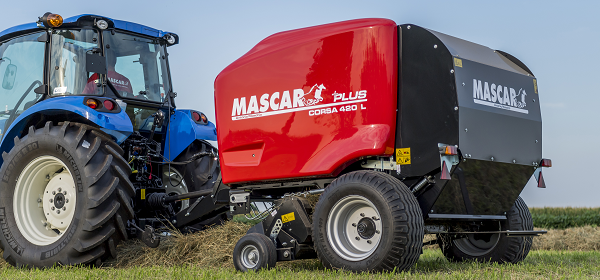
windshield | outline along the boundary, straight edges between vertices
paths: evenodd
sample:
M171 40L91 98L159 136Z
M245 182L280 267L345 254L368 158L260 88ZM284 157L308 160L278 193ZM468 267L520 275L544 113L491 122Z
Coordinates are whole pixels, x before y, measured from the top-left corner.
M165 94L169 89L169 82L164 41L156 39L150 39L117 32L113 34L109 31L104 31L104 41L107 59L108 79L122 97L161 102L163 101Z

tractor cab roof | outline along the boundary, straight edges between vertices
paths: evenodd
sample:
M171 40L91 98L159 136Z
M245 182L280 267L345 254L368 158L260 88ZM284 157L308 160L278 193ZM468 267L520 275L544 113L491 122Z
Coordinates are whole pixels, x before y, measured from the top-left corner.
M109 24L109 29L112 28L132 32L139 34L158 38L162 38L166 35L172 35L175 39L175 45L180 40L176 34L159 30L143 25L131 22L119 20L115 20L110 18L96 15L86 14L81 15L75 16L64 19L61 27L73 27L92 26L96 21L101 19L106 20ZM36 22L19 25L3 30L0 34L0 42L8 38L31 32L32 31L45 29L44 27Z

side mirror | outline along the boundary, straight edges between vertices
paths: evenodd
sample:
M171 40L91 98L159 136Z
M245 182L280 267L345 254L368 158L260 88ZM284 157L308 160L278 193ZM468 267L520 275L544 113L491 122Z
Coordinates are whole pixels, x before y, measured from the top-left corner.
M3 79L2 84L2 88L7 90L11 90L13 88L15 80L17 70L17 66L13 64L9 64L6 68Z
M107 74L106 62L105 57L102 56L98 54L92 53L87 53L86 56L86 72L92 72L100 74Z

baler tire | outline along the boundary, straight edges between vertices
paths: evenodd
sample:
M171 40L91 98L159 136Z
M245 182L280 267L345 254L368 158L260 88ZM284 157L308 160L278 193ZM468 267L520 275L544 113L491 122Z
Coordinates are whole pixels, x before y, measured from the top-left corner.
M9 263L18 267L22 266L43 268L58 265L99 264L103 260L116 254L116 246L128 236L120 227L133 218L133 214L126 205L130 203L135 191L129 179L131 168L122 157L123 151L108 135L93 127L82 124L65 122L55 126L48 121L43 128L36 129L32 126L24 137L14 139L15 144L9 153L3 153L4 162L0 168L1 179L0 185L0 225L3 229L3 233L0 237L0 247L4 252L3 257ZM57 206L58 195L65 192L61 201L65 202L65 208L59 208L64 212L72 212L62 220L57 218L60 214L52 208L52 215L43 207ZM50 188L62 186L61 190L57 189L53 204L45 205L47 199L41 199L42 195L49 195ZM67 221L62 231L51 224ZM51 184L56 178L67 179L59 184ZM65 197L71 199L70 204Z
M401 181L386 173L361 170L342 175L331 183L320 197L313 214L313 239L318 257L326 268L351 270L355 272L405 270L413 266L418 260L422 250L422 243L424 232L424 222L418 202L410 190Z
M494 246L480 252L466 252L468 247L463 244L470 241L472 235L466 238L460 239L462 243L456 241L458 240L451 240L447 237L440 234L438 237L438 243L443 253L448 260L456 262L460 262L472 260L480 262L509 263L517 263L525 259L532 247L533 237L508 237L504 234L498 234L497 240ZM533 230L533 224L531 215L527 206L521 197L518 197L515 203L507 214L507 220L500 222L500 229L503 230L521 231L526 230Z
M234 267L239 271L246 272L251 270L254 271L258 271L264 269L270 269L276 267L277 257L277 253L274 243L266 236L259 233L251 233L244 236L237 242L233 252L233 257ZM254 254L254 258L258 258L258 260L251 260L247 254Z

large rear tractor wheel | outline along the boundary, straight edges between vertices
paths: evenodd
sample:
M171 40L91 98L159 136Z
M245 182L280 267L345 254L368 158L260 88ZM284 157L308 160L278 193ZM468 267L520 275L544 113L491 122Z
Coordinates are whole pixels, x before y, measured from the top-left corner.
M442 234L438 235L439 245L447 259L458 262L472 260L483 262L510 263L516 263L525 259L531 249L533 237L508 237L504 234L468 234L462 238L458 239L452 239ZM533 222L528 208L520 196L518 197L511 209L507 214L507 220L499 222L498 229L502 231L511 230L516 231L533 230Z
M129 180L130 168L122 156L122 149L102 132L92 127L66 122L57 127L48 122L43 128L37 129L30 127L27 135L20 139L15 137L15 145L9 152L2 155L4 161L0 169L2 176L0 184L0 223L3 233L0 237L0 245L4 251L3 256L7 262L18 267L49 267L54 265L99 264L108 257L116 257L116 246L122 240L128 238L125 226L127 220L132 219L134 214L130 204L134 191L133 186Z
M369 171L356 171L341 176L325 189L318 202L313 217L313 240L319 258L325 267L329 268L344 269L357 272L368 271L389 271L394 269L403 270L410 268L417 262L421 252L424 229L422 214L416 198L402 182L390 175L381 172Z

